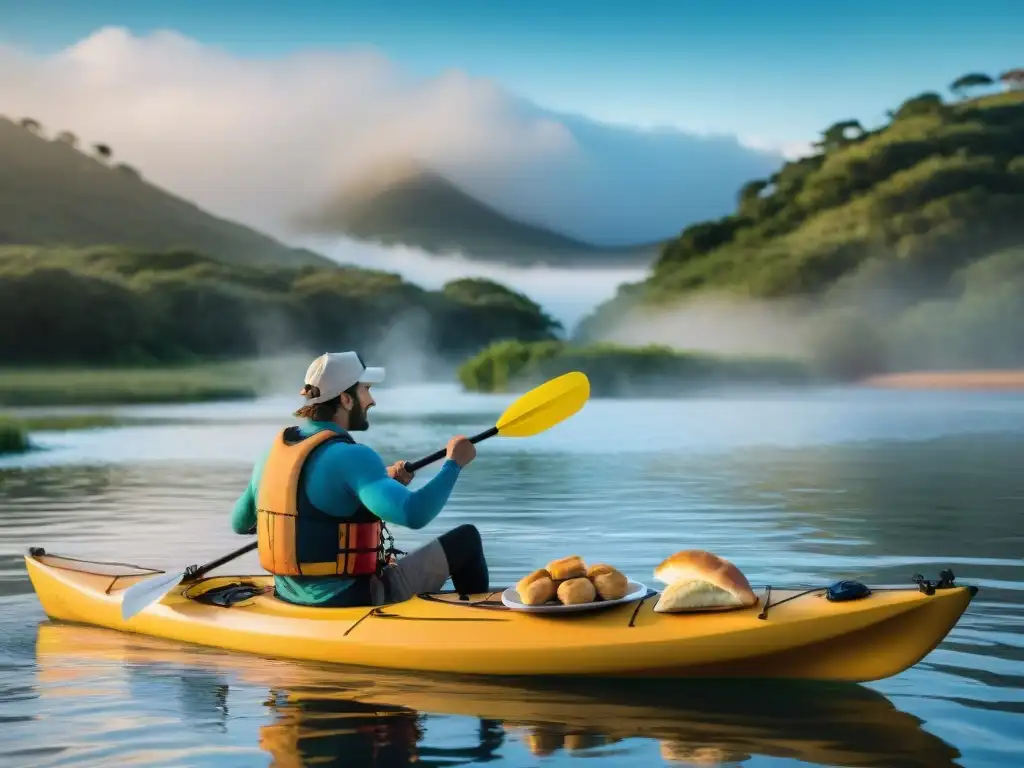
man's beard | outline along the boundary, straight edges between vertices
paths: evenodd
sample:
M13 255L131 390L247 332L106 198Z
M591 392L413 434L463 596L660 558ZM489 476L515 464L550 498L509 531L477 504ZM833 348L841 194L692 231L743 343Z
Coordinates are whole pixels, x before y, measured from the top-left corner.
M349 413L349 431L364 431L368 429L368 420L366 411L356 399L352 409Z

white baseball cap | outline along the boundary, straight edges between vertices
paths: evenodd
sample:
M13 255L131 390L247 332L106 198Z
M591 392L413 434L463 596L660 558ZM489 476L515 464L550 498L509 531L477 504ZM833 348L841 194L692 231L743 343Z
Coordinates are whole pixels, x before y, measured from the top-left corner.
M305 384L319 388L319 396L306 398L308 403L321 403L332 399L357 383L373 384L383 382L385 375L385 369L380 367L366 367L358 353L352 351L336 353L325 353L312 362L305 375Z

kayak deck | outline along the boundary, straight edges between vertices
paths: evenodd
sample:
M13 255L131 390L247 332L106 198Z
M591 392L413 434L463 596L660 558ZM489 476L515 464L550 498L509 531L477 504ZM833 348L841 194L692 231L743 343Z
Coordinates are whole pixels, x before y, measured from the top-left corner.
M136 582L163 572L139 567L82 561L33 550L26 558L28 573L45 612L52 618L253 654L373 667L468 674L538 676L806 678L863 682L892 676L917 663L936 647L960 619L977 590L974 586L875 587L869 596L844 602L830 602L820 590L762 588L756 606L737 610L663 615L653 611L658 593L652 590L642 600L588 612L560 614L531 614L508 610L500 601L501 589L463 599L450 591L420 595L403 602L378 607L322 608L291 605L272 596L272 576L217 576L177 585L163 598L127 621L121 617L122 592ZM241 601L218 606L212 596L239 583L253 588Z

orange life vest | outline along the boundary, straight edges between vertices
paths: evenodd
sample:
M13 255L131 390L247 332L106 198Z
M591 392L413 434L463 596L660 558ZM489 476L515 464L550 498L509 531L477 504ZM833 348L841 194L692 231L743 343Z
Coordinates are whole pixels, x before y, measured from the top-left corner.
M330 441L355 442L350 437L326 429L304 438L296 427L288 427L276 437L264 466L256 503L259 564L270 573L281 576L320 576L337 575L357 577L379 574L386 562L384 537L386 529L382 520L361 504L353 517L342 519L329 515L310 503L300 483L305 462L314 450Z

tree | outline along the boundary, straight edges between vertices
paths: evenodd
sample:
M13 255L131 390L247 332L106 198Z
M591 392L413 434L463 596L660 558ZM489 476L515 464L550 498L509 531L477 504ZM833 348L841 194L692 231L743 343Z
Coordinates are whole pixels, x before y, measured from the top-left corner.
M994 85L994 80L986 74L982 73L970 73L964 75L957 79L950 85L950 91L960 98L966 98L966 91L974 88Z
M1013 90L1024 89L1024 68L1020 68L1007 71L1001 74L999 79L1008 90Z
M864 129L858 120L850 119L834 123L822 133L822 139L814 143L815 146L826 151L840 147L864 135ZM854 131L855 135L851 137L847 132Z
M109 160L112 155L112 149L108 145L101 143L96 143L93 147L97 156L104 160Z
M892 116L892 119L897 120L930 114L942 114L946 108L941 96L934 92L927 92L906 100Z
M721 219L701 222L690 225L682 231L678 239L679 246L689 254L705 254L731 241L743 222L742 218L735 216L727 216Z
M35 119L28 117L24 117L19 121L19 125L23 128L33 133L39 134L42 129L41 124Z
M758 180L749 182L741 187L739 194L739 202L741 205L757 199L764 190L769 186L770 182L766 180Z

